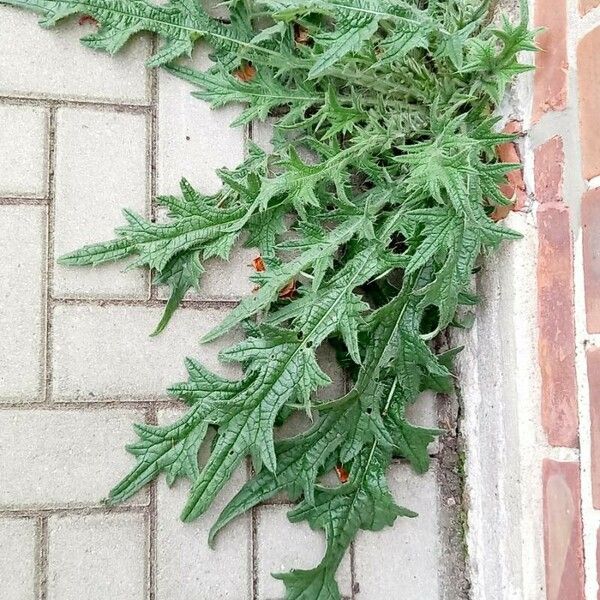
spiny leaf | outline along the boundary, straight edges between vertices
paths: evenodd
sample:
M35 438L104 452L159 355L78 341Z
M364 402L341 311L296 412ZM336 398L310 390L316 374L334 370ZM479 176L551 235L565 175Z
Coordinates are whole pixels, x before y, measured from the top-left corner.
M189 383L176 385L170 390L173 394L198 404L204 416L219 427L217 440L207 463L192 486L189 499L183 513L183 520L191 520L203 513L246 455L250 454L270 471L276 471L276 460L272 430L278 412L287 401L325 385L330 381L317 365L313 351L290 331L268 329L264 338L251 338L224 353L226 360L250 361L246 376L234 393L216 403L206 396L202 384L199 390L191 372ZM300 389L295 388L294 383L301 381Z
M180 475L186 475L195 481L198 472L197 457L195 466L191 450L198 448L207 430L208 423L205 412L210 403L228 398L237 392L240 384L236 382L230 382L211 373L195 362L189 360L187 366L191 377L193 373L197 393L203 393L205 405L193 408L189 413L173 424L162 426L136 425L136 430L141 441L127 447L138 459L138 462L132 471L116 486L110 492L108 501L113 504L124 501L135 494L140 489L159 475L162 471L166 471L171 480Z
M147 266L160 272L179 254L193 250L200 250L216 240L227 248L231 248L241 230L256 209L256 204L248 204L233 208L220 207L213 198L203 197L203 204L196 207L188 200L185 205L185 215L182 202L175 209L175 204L168 199L164 200L174 212L175 218L170 223L160 224L149 221L129 210L123 210L128 224L116 230L118 238L108 242L90 245L60 257L59 262L66 265L95 265L125 258L133 255L137 257L130 263L130 267Z
M358 343L358 331L362 322L360 316L369 306L354 294L354 289L374 275L381 268L379 250L374 243L371 248L364 250L346 264L344 268L324 287L309 292L300 299L274 313L270 318L270 322L279 323L291 318L303 334L312 333L315 343L319 344L334 331L338 331L342 336L354 361L360 363L360 357ZM326 313L324 307L329 309Z
M168 263L160 274L155 280L155 284L165 284L170 287L171 293L162 317L155 330L151 335L155 336L162 332L168 323L177 308L183 299L188 290L198 287L200 278L204 271L199 259L199 253L197 251L189 253L185 253L177 256Z
M275 107L293 105L305 111L312 105L322 102L323 98L315 89L305 84L300 87L291 88L277 81L267 69L261 69L250 81L244 82L221 67L202 73L186 67L176 65L167 67L168 71L188 81L201 89L201 91L193 92L194 96L209 103L215 108L232 103L243 103L248 105L241 115L232 122L232 126L238 126L255 120L264 121Z
M46 27L52 26L64 18L77 14L90 15L100 24L98 31L82 38L82 42L89 47L113 53L118 51L134 35L144 30L160 35L166 43L148 63L153 66L165 64L182 55L190 56L196 42L203 37L209 38L214 45L223 48L229 46L236 47L244 45L244 40L239 40L231 29L209 17L195 0L172 0L164 6L159 6L146 0L3 0L3 3L30 9L42 16L41 24Z
M308 76L312 78L317 77L350 53L360 50L366 41L372 38L377 30L382 19L386 19L396 24L398 28L408 25L414 27L422 24L423 19L420 21L413 17L409 4L398 0L334 0L330 1L318 0L261 0L261 3L266 5L275 13L274 17L289 19L301 14L316 12L332 16L335 20L335 26L332 31L320 34L315 38L324 49L322 53L318 54Z
M358 404L327 414L314 425L309 431L294 438L280 441L275 444L277 459L277 469L275 473L263 469L250 480L243 487L224 509L210 531L209 540L212 543L217 533L231 521L252 507L271 498L281 491L286 491L291 500L296 500L302 493L311 502L314 497L314 486L320 471L330 456L342 442L349 423L355 419Z
M244 320L269 306L277 298L278 292L302 271L308 268L316 261L323 257L330 256L344 243L357 233L364 224L364 220L362 216L349 219L344 223L329 233L325 241L302 253L299 257L288 262L279 267L268 270L260 288L253 296L245 298L214 328L202 338L202 342L209 342L219 337Z
M360 529L378 531L393 524L398 516L415 517L415 513L397 505L388 487L385 476L390 456L375 445L365 448L353 463L348 483L333 489L321 488L315 494L315 502L311 503L305 500L288 515L292 522L307 520L313 529L324 529L328 547L321 562L316 568L307 571L295 570L288 573L274 575L286 584L287 598L302 599L337 600L341 598L335 578L335 573L350 543Z

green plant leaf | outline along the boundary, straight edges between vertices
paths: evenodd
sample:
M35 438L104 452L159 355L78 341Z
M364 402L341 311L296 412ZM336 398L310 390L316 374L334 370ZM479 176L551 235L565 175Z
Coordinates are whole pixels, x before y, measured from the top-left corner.
M286 491L291 500L295 500L302 494L312 502L314 498L314 488L317 477L329 458L341 444L349 424L357 418L358 403L327 414L314 425L309 431L294 438L280 441L275 444L277 459L277 469L275 473L264 469L250 479L224 509L210 531L209 540L212 544L217 533L231 521L252 507L275 496L279 492Z
M365 223L361 215L350 218L337 228L328 233L324 241L316 244L296 258L280 266L268 270L260 288L254 295L243 299L218 325L202 338L202 342L209 342L219 337L246 319L265 309L276 300L279 292L293 279L320 259L330 256L336 252L341 245L353 237Z
M388 487L385 475L389 462L389 455L375 444L365 448L355 460L350 471L348 483L336 488L320 488L315 494L314 504L305 500L288 515L292 522L307 520L313 529L323 529L327 540L327 549L322 561L316 568L309 570L294 570L288 573L274 575L286 584L287 598L300 599L339 600L341 596L335 578L335 573L350 543L360 529L378 531L393 524L398 516L415 517L416 513L397 505Z
M199 253L197 252L186 253L175 256L165 267L160 274L155 280L155 284L167 284L170 288L170 296L166 306L162 317L155 330L151 335L155 336L162 332L166 326L187 292L193 288L197 289L200 278L204 271L199 259Z
M165 42L162 48L149 60L149 65L154 66L165 64L182 55L190 56L196 42L202 38L207 38L220 49L230 50L244 45L244 41L235 37L241 33L209 17L195 0L172 0L164 6L160 6L146 0L3 0L3 3L29 9L41 15L41 24L46 27L50 27L67 17L78 14L92 16L100 25L98 31L83 37L82 42L88 47L113 53L121 49L126 42L137 33L146 31L158 34Z

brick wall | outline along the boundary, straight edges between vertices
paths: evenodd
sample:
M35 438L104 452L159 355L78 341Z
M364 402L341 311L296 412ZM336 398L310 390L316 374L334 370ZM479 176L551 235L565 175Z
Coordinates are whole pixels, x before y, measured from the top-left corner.
M545 566L545 599L550 600L595 600L599 598L597 565L600 510L600 318L600 123L600 0L535 0L531 2L535 26L546 28L537 38L541 50L536 57L531 126L529 132L534 148L535 211L538 228L538 356L541 378L541 420L544 432L542 464Z

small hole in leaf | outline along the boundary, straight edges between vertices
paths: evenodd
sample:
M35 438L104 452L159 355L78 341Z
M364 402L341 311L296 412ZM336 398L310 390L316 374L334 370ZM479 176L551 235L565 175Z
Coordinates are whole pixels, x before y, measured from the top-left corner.
M307 343L306 341L306 346L307 348L311 348L313 346L313 342L312 341L308 341Z
M402 254L407 250L406 242L406 238L399 233L393 235L391 242L391 248L394 254Z
M372 415L373 409L370 407L366 409L366 413L370 415L371 413Z
M304 337L304 333L301 331L300 330L297 334L297 338L298 340L302 340Z
M439 308L435 305L428 305L423 311L419 327L419 330L422 335L425 335L433 332L437 329L439 322Z

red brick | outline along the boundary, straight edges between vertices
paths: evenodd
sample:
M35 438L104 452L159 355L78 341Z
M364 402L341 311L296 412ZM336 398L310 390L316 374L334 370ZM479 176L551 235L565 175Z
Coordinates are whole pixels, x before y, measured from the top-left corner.
M546 28L538 36L536 41L541 50L536 55L535 63L537 67L534 78L533 118L535 123L547 112L565 110L567 98L567 71L568 67L567 50L567 0L537 0L535 4L535 26Z
M560 462L544 459L543 468L544 536L546 583L546 600L585 600L584 583L584 562L581 513L580 504L581 500L579 466L578 462Z
M549 140L535 149L534 158L534 165L536 198L539 203L546 204L556 202L560 202L564 199L562 195L563 177L564 156L562 139L557 136Z
M583 198L581 211L583 246L583 258L587 328L590 333L600 333L600 189L587 191Z
M579 44L577 53L578 71L580 137L582 156L583 175L587 180L600 175L600 137L598 133L598 117L600 113L600 27L598 27L585 36Z
M596 578L600 584L600 529L598 529L598 533L596 535L596 574L597 572ZM598 587L598 593L597 600L600 600L600 587Z
M589 389L590 410L591 418L591 443L592 489L593 503L595 508L600 508L600 348L590 348L587 352L587 365Z
M513 202L512 206L508 207L500 206L496 208L492 217L498 220L507 216L510 210L519 211L523 209L526 205L528 200L523 175L523 169L515 169L507 174L507 182L501 185L500 189L504 196ZM522 161L518 146L515 142L507 142L509 143L500 144L497 149L497 155L500 161L504 163L521 163ZM503 131L512 134L518 134L522 133L522 125L520 121L513 120L508 122Z
M600 6L600 0L580 0L579 4L580 12L583 15L595 8Z
M572 244L568 210L565 206L541 205L538 211L539 242L538 251L538 305L539 327L539 361L542 384L542 421L549 443L555 446L578 447L578 418L575 361L575 340L573 302L573 275Z
M597 542L596 551L597 582L600 583L600 528L597 533L597 537L596 544ZM600 585L598 589L597 600L600 600Z

